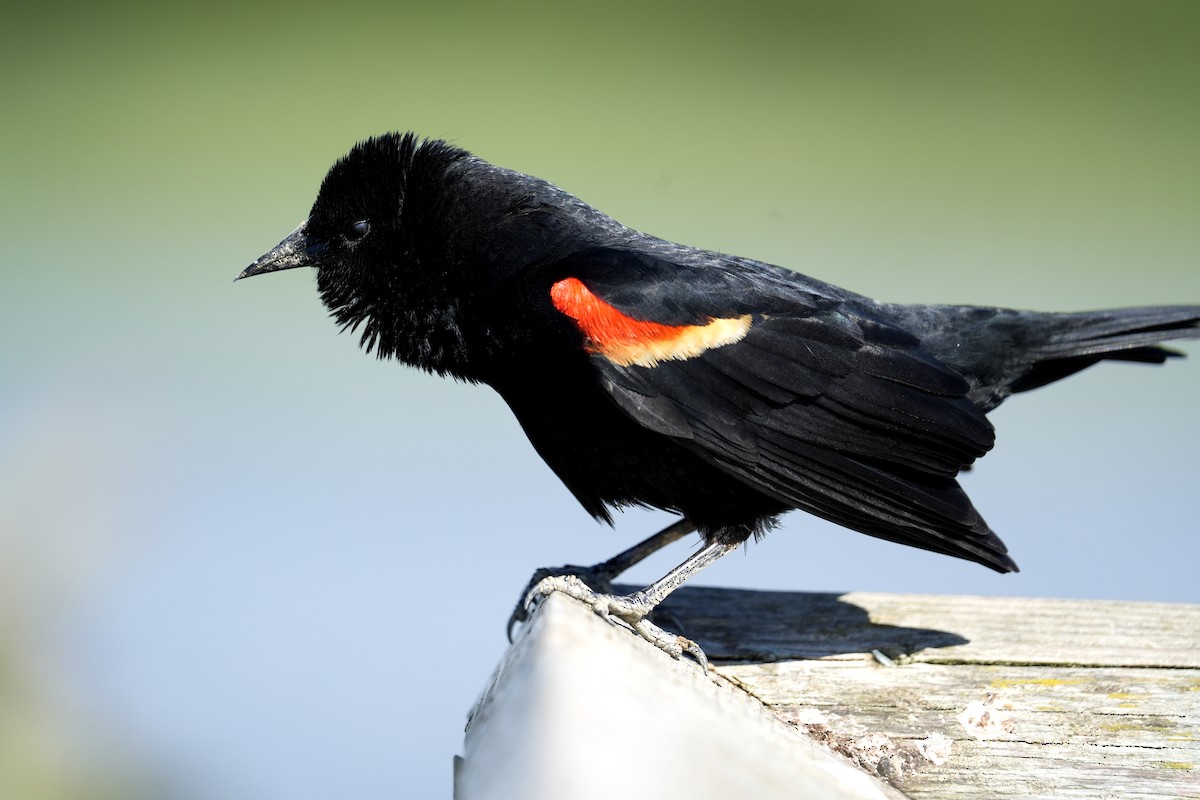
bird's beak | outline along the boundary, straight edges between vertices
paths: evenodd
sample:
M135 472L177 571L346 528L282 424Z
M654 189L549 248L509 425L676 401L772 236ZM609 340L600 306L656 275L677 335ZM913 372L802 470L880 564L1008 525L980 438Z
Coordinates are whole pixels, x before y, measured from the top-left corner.
M317 257L325 248L324 243L311 241L307 233L307 219L276 246L241 272L235 280L275 271L304 267L319 267Z

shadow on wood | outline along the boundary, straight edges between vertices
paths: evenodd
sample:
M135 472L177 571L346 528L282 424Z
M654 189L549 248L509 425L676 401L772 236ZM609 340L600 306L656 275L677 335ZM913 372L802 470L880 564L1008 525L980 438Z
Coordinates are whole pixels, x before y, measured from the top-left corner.
M678 621L682 633L698 642L710 659L725 662L766 662L797 659L817 659L878 651L892 659L901 659L919 651L967 644L969 640L956 632L873 622L869 611L845 593L765 592L718 588L684 587L669 597L661 606L667 628L675 630L670 623ZM630 587L618 587L619 592L631 591Z

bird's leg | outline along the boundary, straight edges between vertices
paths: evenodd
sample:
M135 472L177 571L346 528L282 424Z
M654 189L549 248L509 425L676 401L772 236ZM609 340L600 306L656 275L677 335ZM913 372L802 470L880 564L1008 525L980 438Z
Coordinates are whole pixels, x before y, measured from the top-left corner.
M624 596L598 593L589 587L576 575L552 575L544 578L530 590L524 603L530 613L540 601L556 590L591 606L594 611L612 623L624 623L640 636L675 658L680 658L685 652L692 656L707 673L707 658L696 643L682 636L669 633L646 619L647 615L672 592L694 575L723 556L736 549L738 545L713 541L706 543L682 563L661 578L640 591Z
M696 526L689 519L683 518L621 553L591 568L596 575L609 583L627 570L664 547L697 530Z
M605 561L588 567L570 565L554 568L541 568L534 573L509 619L507 633L510 643L515 625L527 620L529 616L526 600L528 593L545 578L552 576L575 576L597 592L611 594L611 582L627 570L664 547L695 531L697 526L689 520L683 517L652 536Z

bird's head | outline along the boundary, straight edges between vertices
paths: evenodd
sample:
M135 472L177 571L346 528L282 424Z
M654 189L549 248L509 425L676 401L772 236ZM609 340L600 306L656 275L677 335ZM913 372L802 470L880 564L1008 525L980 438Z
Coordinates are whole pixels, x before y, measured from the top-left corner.
M478 356L497 347L496 327L520 324L522 312L513 311L531 298L549 308L549 279L540 268L590 243L593 236L608 237L625 230L600 213L548 182L494 166L442 141L420 140L412 133L384 135L361 142L328 170L308 217L288 237L245 269L237 279L297 267L315 267L321 300L343 329L361 330L361 346L381 357L394 357L427 370L473 380L486 380L480 369L497 359ZM526 334L516 329L510 339L515 341Z
M318 287L323 303L343 329L361 330L360 345L382 358L395 356L430 370L447 371L445 349L456 347L461 338L452 313L463 294L447 262L444 235L446 206L457 182L454 167L470 155L441 141L421 141L412 133L385 135L362 141L328 171L308 216L290 235L240 273L237 279L299 267L315 267Z

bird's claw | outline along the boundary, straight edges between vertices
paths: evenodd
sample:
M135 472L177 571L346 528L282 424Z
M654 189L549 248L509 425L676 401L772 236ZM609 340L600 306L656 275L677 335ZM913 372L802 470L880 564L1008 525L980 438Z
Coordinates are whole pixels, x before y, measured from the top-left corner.
M680 659L686 653L694 659L707 675L708 669L708 660L700 647L693 641L683 636L670 633L645 618L651 609L636 599L636 595L625 596L597 593L576 574L551 575L541 578L527 593L521 607L526 619L545 598L555 591L561 592L589 606L592 610L611 624L626 627L654 646L676 659Z
M686 653L696 661L706 675L709 671L707 657L697 643L681 635L670 633L644 619L634 625L634 629L641 637L678 660Z
M556 568L540 568L535 571L529 581L525 590L510 616L506 630L508 641L513 642L513 632L518 624L527 622L537 603L531 604L530 600L536 593L534 589L548 578L555 577L573 577L587 588L592 588L596 593L611 592L611 576L598 569L599 565L587 567L575 565L564 565Z

